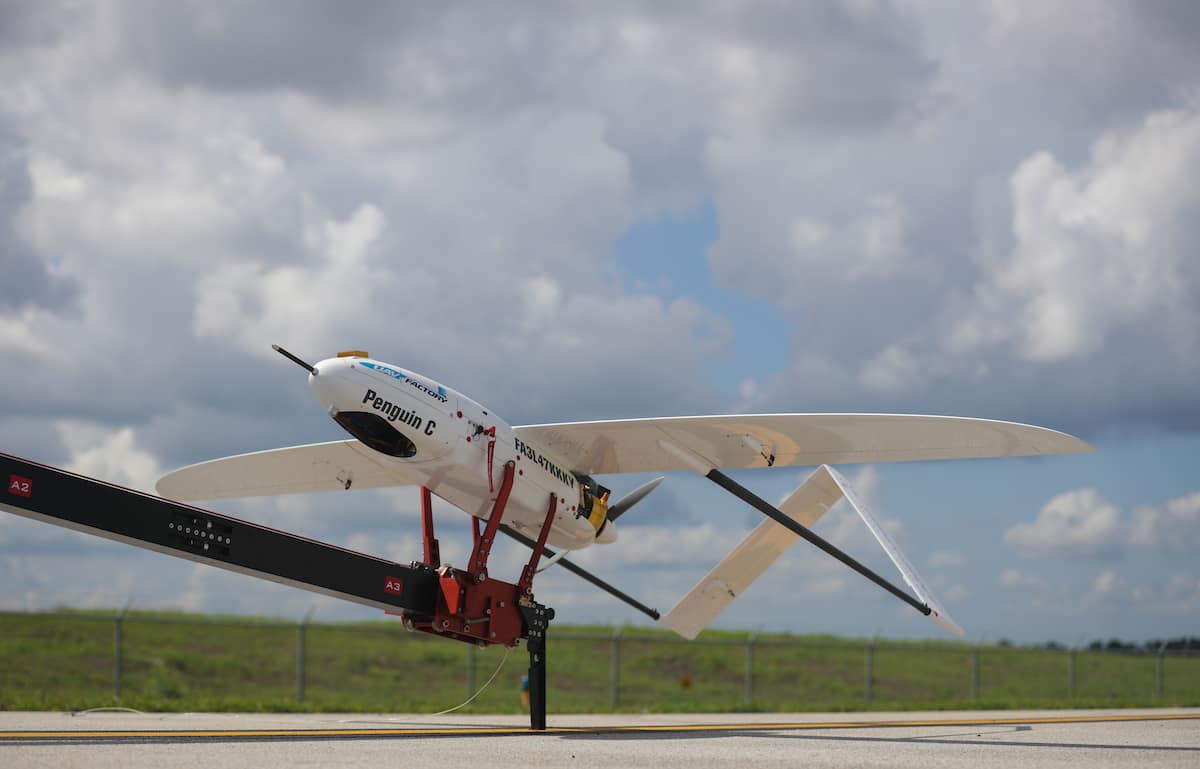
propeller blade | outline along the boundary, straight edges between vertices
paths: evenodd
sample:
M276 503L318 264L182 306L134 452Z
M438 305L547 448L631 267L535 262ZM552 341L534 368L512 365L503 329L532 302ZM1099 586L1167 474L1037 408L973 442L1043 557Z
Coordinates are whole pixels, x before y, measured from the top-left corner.
M661 476L644 484L608 507L607 520L614 521L632 507L643 499L661 484L666 476Z
M318 374L317 370L312 366L278 345L272 344L272 348L277 352L304 368L311 374L315 376Z

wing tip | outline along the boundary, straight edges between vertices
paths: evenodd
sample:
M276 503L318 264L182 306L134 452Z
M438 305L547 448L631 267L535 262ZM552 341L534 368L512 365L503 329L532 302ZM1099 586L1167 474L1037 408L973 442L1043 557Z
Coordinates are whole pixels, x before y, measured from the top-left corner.
M171 472L161 477L155 482L154 489L156 494L161 497L181 501L185 501L186 498L173 491L174 479L178 472Z

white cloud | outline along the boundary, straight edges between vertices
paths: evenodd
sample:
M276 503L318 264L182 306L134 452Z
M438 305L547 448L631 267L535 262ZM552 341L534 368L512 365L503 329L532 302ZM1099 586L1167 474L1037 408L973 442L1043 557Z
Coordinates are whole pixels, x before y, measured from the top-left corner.
M868 212L862 216L856 224L859 247L864 259L855 269L858 273L885 276L896 272L906 262L905 225L902 206L894 195L882 195L868 201Z
M1014 607L1023 614L1032 611L1059 617L1066 616L1078 616L1082 606L1082 599L1074 587L1055 579L1051 580L1041 575L1029 573L1014 569L1005 569L998 577L998 584L1007 591L1006 600L1001 604L995 599L991 599L1001 605L1006 605Z
M1131 583L1129 579L1112 570L1104 570L1093 579L1088 589L1079 600L1082 606L1089 608L1093 607L1109 611L1120 610L1131 605L1137 605L1156 613L1166 612L1171 613L1175 612L1161 585Z
M1007 569L1000 573L998 581L1002 586L1012 588L1018 588L1034 590L1040 590L1046 587L1046 581L1038 576L1027 574L1018 570L1012 569Z
M48 357L54 350L49 341L38 332L48 314L39 308L30 307L10 316L0 316L0 350L12 353L24 353L32 357Z
M1117 590L1126 586L1126 583L1114 572L1110 570L1106 570L1098 575L1094 580L1091 587L1092 593L1103 594L1110 594Z
M1117 550L1148 550L1166 553L1188 553L1200 551L1200 491L1173 499L1156 506L1140 506L1128 518L1094 489L1086 488L1060 494L1045 504L1033 523L1018 523L1005 532L1004 541L1017 547L1025 556L1088 555Z
M1193 574L1181 572L1171 575L1164 590L1161 605L1161 609L1166 612L1176 614L1183 614L1200 615L1200 581Z
M0 312L0 348L54 372L36 398L80 409L70 386L72 361L89 360L92 385L137 409L145 421L180 411L179 394L228 412L228 394L212 389L220 370L238 370L239 391L262 392L276 367L255 368L276 341L310 358L352 345L375 351L485 398L515 421L544 421L583 416L614 416L634 391L694 412L714 394L697 366L729 341L725 321L688 298L668 302L643 293L627 293L605 276L611 245L634 220L637 194L627 153L613 144L612 118L595 110L534 103L458 123L391 102L330 103L314 92L270 90L250 97L234 88L177 89L156 77L98 78L93 57L103 55L116 70L145 64L121 59L127 48L104 39L105 51L70 44L92 18L84 13L81 28L65 27L62 48L30 49L6 64L37 75L20 81L37 97L16 114L12 128L28 146L19 169L35 177L18 215L24 237L60 275L83 287L75 313ZM156 397L134 397L125 362L150 352L155 362L139 367L140 385ZM9 380L4 395L20 402L34 397L30 385ZM619 390L595 375L597 365L628 384ZM428 119L441 126L413 133L401 124ZM187 40L186 46L208 46L214 41ZM577 362L586 344L589 365ZM137 33L118 25L117 36ZM84 129L101 123L115 130Z
M987 342L1014 340L1024 358L1033 361L1058 361L1092 355L1123 328L1149 324L1179 352L1195 351L1200 337L1200 301L1191 289L1199 277L1185 244L1195 236L1195 213L1200 207L1200 190L1193 182L1200 170L1200 111L1182 110L1151 113L1135 131L1106 134L1094 143L1089 164L1073 173L1047 152L1035 153L1021 164L1011 178L1014 248L1007 258L988 269L988 280L978 288L977 309L961 323L952 340L959 349Z
M1131 542L1138 546L1180 553L1200 553L1200 490L1191 494L1169 500L1161 505L1140 507L1135 510L1131 526Z
M970 594L970 590L965 585L959 584L954 584L947 587L942 590L942 595L947 602L952 603L956 603L964 601Z
M1163 583L1125 575L1109 567L1100 571L1082 584L1061 582L1015 570L1006 570L1000 574L999 584L1014 591L1015 605L1030 610L1079 619L1090 617L1140 612L1152 617L1167 615L1186 615L1200 613L1200 590L1193 575L1186 573L1176 573Z
M300 349L332 350L353 326L364 305L381 300L391 281L387 269L370 258L384 229L385 217L375 205L363 204L346 221L326 221L306 228L303 241L317 254L317 265L290 264L273 267L253 262L226 262L200 279L194 313L194 327L197 338L213 338L236 345L247 352L264 358L273 354L263 340L286 340ZM420 275L407 275L408 282L420 282Z
M797 277L807 271L802 268L826 268L828 279L840 282L872 277L885 277L908 269L903 206L895 195L885 194L872 197L862 202L862 210L842 220L832 222L813 214L802 214L793 218L787 236L791 246L794 267L798 268Z
M154 484L162 474L158 461L152 454L138 447L134 429L126 427L114 431L104 426L76 421L62 420L56 424L63 442L71 453L71 460L64 466L71 471L150 493L154 493Z
M927 562L931 567L940 568L961 568L967 564L967 559L966 555L960 552L952 551L936 551L928 557Z
M865 362L859 373L858 381L866 390L889 394L919 391L925 385L926 375L922 368L922 363L903 346L892 344Z
M1018 547L1025 555L1046 557L1063 554L1095 554L1118 546L1122 532L1120 512L1094 489L1085 488L1058 495L1045 504L1033 523L1019 523L1007 530L1004 535L1005 541Z
M1096 3L1091 0L1068 0L1051 4L1030 0L988 0L979 5L985 26L982 40L971 41L976 45L983 44L995 51L1008 53L1002 72L1015 83L1033 78L1056 85L1066 96L1060 109L1085 121L1135 103L1161 103L1174 96L1179 72L1194 68L1198 57L1189 39L1197 24L1195 9L1189 2L1158 7L1161 15L1146 18L1143 6L1135 2ZM989 99L1004 90L1003 85L980 96ZM1030 110L1044 109L1043 104L1033 103Z

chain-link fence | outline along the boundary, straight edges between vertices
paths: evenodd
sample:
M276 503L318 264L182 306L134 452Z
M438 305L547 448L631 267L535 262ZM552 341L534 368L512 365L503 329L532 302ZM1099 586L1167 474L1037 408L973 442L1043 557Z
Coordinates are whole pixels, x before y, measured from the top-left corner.
M1031 648L997 645L838 640L727 633L690 641L641 629L594 630L552 628L549 643L549 699L553 712L621 710L680 711L782 711L968 707L1200 705L1200 652L1173 648L1101 650ZM472 694L500 668L493 683L474 703L479 711L514 711L520 707L519 687L528 659L519 647L502 667L506 649L481 649L405 631L399 623L297 623L123 612L113 613L0 613L0 707L75 709L113 703L153 709L296 709L423 712L454 706Z

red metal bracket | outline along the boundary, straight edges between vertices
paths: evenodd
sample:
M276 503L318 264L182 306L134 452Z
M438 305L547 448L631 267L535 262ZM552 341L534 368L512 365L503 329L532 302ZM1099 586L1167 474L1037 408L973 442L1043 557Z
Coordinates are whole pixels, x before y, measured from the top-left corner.
M494 454L496 439L496 426L492 426L482 432L489 437L487 448L487 473L489 484L489 493L495 493L493 481L493 470Z
M556 513L558 498L556 494L551 494L547 513L540 531L538 539L529 562L523 569L517 588L519 595L532 595L532 582L540 559L544 551L545 544Z
M422 485L421 489L422 535L424 546L424 562L434 568L440 567L440 550L438 542L434 535L434 527L432 514L431 491Z
M513 483L515 474L515 462L511 460L505 463L503 480L492 510L483 533L475 544L469 562L468 571L478 584L487 580L487 563L491 548L506 507Z
M485 526L480 530L482 521L474 517L472 528L476 540L470 558L468 571L445 566L438 568L437 606L431 614L403 613L405 624L410 629L481 646L501 644L511 648L525 638L530 642L531 723L535 729L544 728L545 631L554 611L535 602L531 592L533 579L558 507L558 496L552 494L533 555L523 571L519 583L514 585L487 577L487 564L491 547L503 518L515 478L515 461L505 462L503 479ZM428 558L437 554L427 491L422 497L423 526Z
M523 636L522 600L514 585L489 578L478 584L465 572L444 567L439 573L440 592L437 611L431 616L405 615L406 625L411 629L478 645L499 644L513 647Z
M434 536L431 491L421 486L422 534L425 564L437 570L436 600L432 613L405 611L400 614L409 629L480 646L501 644L511 648L527 638L530 657L529 677L530 687L531 729L545 730L546 628L555 611L533 601L532 582L557 510L559 496L551 494L547 512L531 557L516 585L489 578L486 570L490 551L507 506L516 474L515 461L509 461L505 463L502 482L485 526L479 518L472 517L473 547L467 571L441 566L438 540ZM495 427L489 429L488 464L489 485L492 486Z

